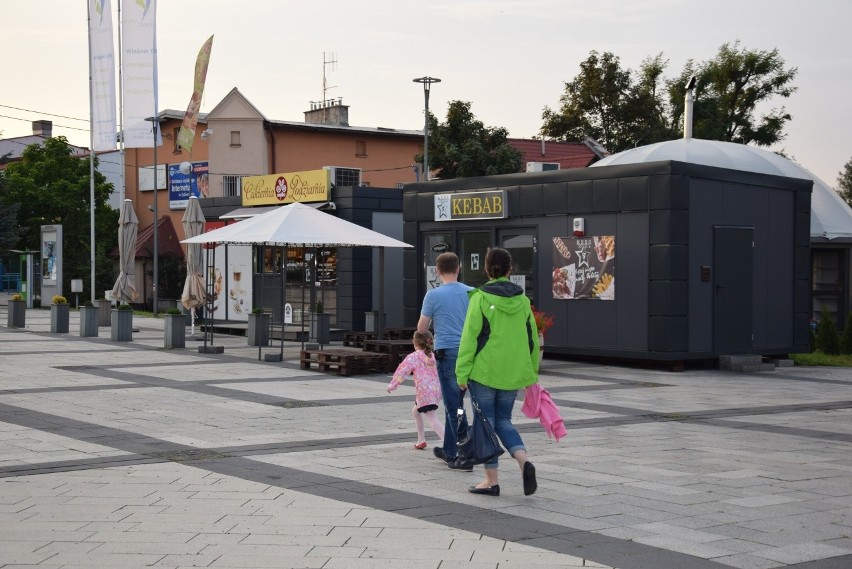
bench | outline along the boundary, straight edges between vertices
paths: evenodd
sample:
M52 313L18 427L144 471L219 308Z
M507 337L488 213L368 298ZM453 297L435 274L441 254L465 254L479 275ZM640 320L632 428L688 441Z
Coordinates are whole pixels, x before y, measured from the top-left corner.
M312 366L316 366L318 371L329 373L334 372L339 375L346 376L371 373L375 372L386 373L389 365L389 356L385 354L372 353L359 350L337 349L316 350L306 349L300 351L300 369L311 369Z
M373 339L377 336L375 332L348 331L344 334L343 345L363 348L365 340Z

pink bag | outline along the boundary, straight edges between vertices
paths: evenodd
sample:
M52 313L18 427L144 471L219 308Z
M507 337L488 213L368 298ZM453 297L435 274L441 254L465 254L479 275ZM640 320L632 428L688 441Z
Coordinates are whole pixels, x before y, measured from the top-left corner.
M564 425L564 420L560 415L559 410L552 399L549 392L538 383L525 387L525 396L522 411L524 415L530 418L538 418L547 433L549 438L554 438L558 443L559 439L567 435L567 431Z

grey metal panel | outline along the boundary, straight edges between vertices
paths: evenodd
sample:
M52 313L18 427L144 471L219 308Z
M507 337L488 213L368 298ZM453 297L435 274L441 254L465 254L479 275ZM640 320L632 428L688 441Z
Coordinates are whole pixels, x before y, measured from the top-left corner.
M533 300L537 309L542 310L552 315L554 319L554 325L547 334L544 342L548 345L568 345L568 329L577 325L574 313L569 313L570 301L554 299L552 292L552 265L553 245L552 238L571 235L571 218L564 216L537 217L538 227L538 261L535 274L536 282L536 296Z
M686 280L688 276L688 269L689 247L685 245L681 245L659 244L661 245L651 245L649 265L650 267L649 278L653 280Z
M677 175L655 175L649 177L649 209L653 210L658 209L666 210L685 209L689 209L689 196L688 177Z
M546 211L543 196L543 189L541 184L530 184L518 187L518 211L514 211L512 215L530 216L535 215L540 215L542 211Z
M619 180L619 204L618 209L623 212L630 211L647 211L649 203L649 176L638 176L634 177L623 178Z
M542 184L542 192L543 206L544 210L556 214L569 212L568 204L566 195L567 187L567 182L560 182L556 183L550 183Z
M767 202L768 225L765 245L762 237L756 237L755 250L755 303L762 303L756 306L755 323L755 347L789 347L793 342L793 323L795 300L794 257L795 226L791 221L795 216L795 194L791 192L767 192ZM764 290L758 290L757 286L763 286ZM761 280L762 272L765 276L765 280Z
M418 194L410 193L405 193L403 196L403 218L404 222L414 221L418 220L417 212L418 202Z
M592 196L593 204L593 208L595 212L614 212L618 210L618 193L619 179L599 179L593 181L593 192Z
M647 212L617 214L616 247L615 300L616 312L614 316L615 322L604 324L612 324L617 336L616 346L620 350L643 350L648 348L649 281L648 268L648 250L649 216ZM597 301L604 304L609 301Z
M713 285L712 280L714 271L713 262L713 237L711 224L707 222L718 216L718 203L712 192L690 191L689 228L689 262L687 279L689 292L689 352L711 352L713 345ZM701 282L700 271L702 266L710 267L711 282Z
M686 317L663 316L655 316L649 318L649 332L648 349L653 352L679 352L687 350L688 344L688 325Z
M566 193L567 214L576 214L589 213L593 211L593 182L589 180L582 181L568 182Z
M390 327L399 327L403 326L402 317L402 292L399 285L403 277L403 249L397 248L384 248L384 311L386 315L386 324ZM401 212L374 212L372 218L372 229L380 233L399 240L403 239L403 225ZM373 282L379 283L380 251L376 249L372 249ZM372 309L379 310L379 287L376 283L372 288Z
M689 308L688 299L688 286L686 281L651 281L649 295L649 310L648 312L650 316L687 316Z
M650 235L649 239L651 244L689 244L689 216L687 210L650 210Z

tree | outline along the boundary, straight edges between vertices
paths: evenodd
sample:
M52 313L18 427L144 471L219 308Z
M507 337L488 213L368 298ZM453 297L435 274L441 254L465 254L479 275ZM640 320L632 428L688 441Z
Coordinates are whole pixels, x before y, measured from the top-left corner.
M834 320L828 312L827 308L823 307L816 334L817 337L816 344L818 350L826 354L835 355L841 353L841 340L836 327Z
M632 71L622 68L618 57L608 51L601 54L593 50L587 59L580 64L580 73L572 81L565 84L565 91L560 98L560 108L556 112L545 106L542 116L544 122L540 132L544 136L558 140L575 141L590 136L605 146L608 150L615 152L636 146L640 141L645 144L671 138L671 133L666 121L666 114L659 87L667 61L660 55L644 60L635 82Z
M788 98L797 89L791 84L798 71L794 68L786 68L777 50L765 51L748 50L737 43L723 44L714 58L702 64L689 60L679 75L669 81L662 76L669 62L660 54L645 59L637 72L622 68L618 57L607 51L600 55L594 50L580 66L580 73L565 85L558 112L545 106L540 134L558 140L580 140L590 135L614 153L636 146L680 138L682 132L685 86L694 74L697 79L694 107L693 135L697 138L767 146L784 139L783 128L791 118L784 108L774 109L759 118L754 117L758 109L776 97Z
M840 195L848 204L852 205L852 158L844 165L844 166L838 177L837 181L838 185L837 190Z
M62 224L64 236L64 288L70 291L70 279L83 278L85 283L90 287L90 189L89 160L75 158L65 137L48 138L42 145L31 145L25 149L20 160L8 165L4 173L0 202L3 208L17 207L17 249L39 250L40 226L47 224ZM105 259L96 259L96 291L112 288L112 271L104 271L106 254L116 246L118 213L106 203L113 186L96 170L95 175L95 232L97 253Z
M445 123L440 124L430 112L429 120L430 126L429 155L430 169L436 172L436 176L445 179L520 172L522 163L522 154L507 143L508 131L501 127L487 127L472 114L470 102L450 101ZM422 162L422 156L415 156L415 161Z
M685 87L690 77L696 75L693 134L696 138L769 146L785 139L783 128L792 117L783 107L771 110L759 119L755 117L758 107L767 103L775 97L787 98L798 89L791 84L797 74L797 68L787 68L777 49L766 51L747 50L737 40L734 44L724 43L713 60L698 64L689 60L682 73L668 85L672 124L682 123Z

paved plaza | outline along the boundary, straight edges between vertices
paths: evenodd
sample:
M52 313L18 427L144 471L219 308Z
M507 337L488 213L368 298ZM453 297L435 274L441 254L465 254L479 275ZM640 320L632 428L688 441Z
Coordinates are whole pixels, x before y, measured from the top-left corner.
M80 338L76 311L72 311L70 334L50 334L48 310L28 310L26 329L6 328L6 305L0 305L0 567L64 568L211 567L472 569L610 567L622 569L797 568L848 569L852 560L852 369L794 367L750 375L702 369L673 372L545 358L541 378L565 416L569 434L557 444L516 406L516 420L538 473L538 493L525 498L517 464L501 459L501 497L473 496L466 489L482 479L481 466L468 473L448 470L430 451L414 450L413 385L409 380L390 396L385 391L389 373L344 377L299 369L298 344L286 343L284 362L265 362L243 337L215 335L224 354L198 353L199 340L188 338L186 349L163 350L163 319L135 316L133 341L117 343L103 327L98 338ZM261 352L279 353L278 343Z

